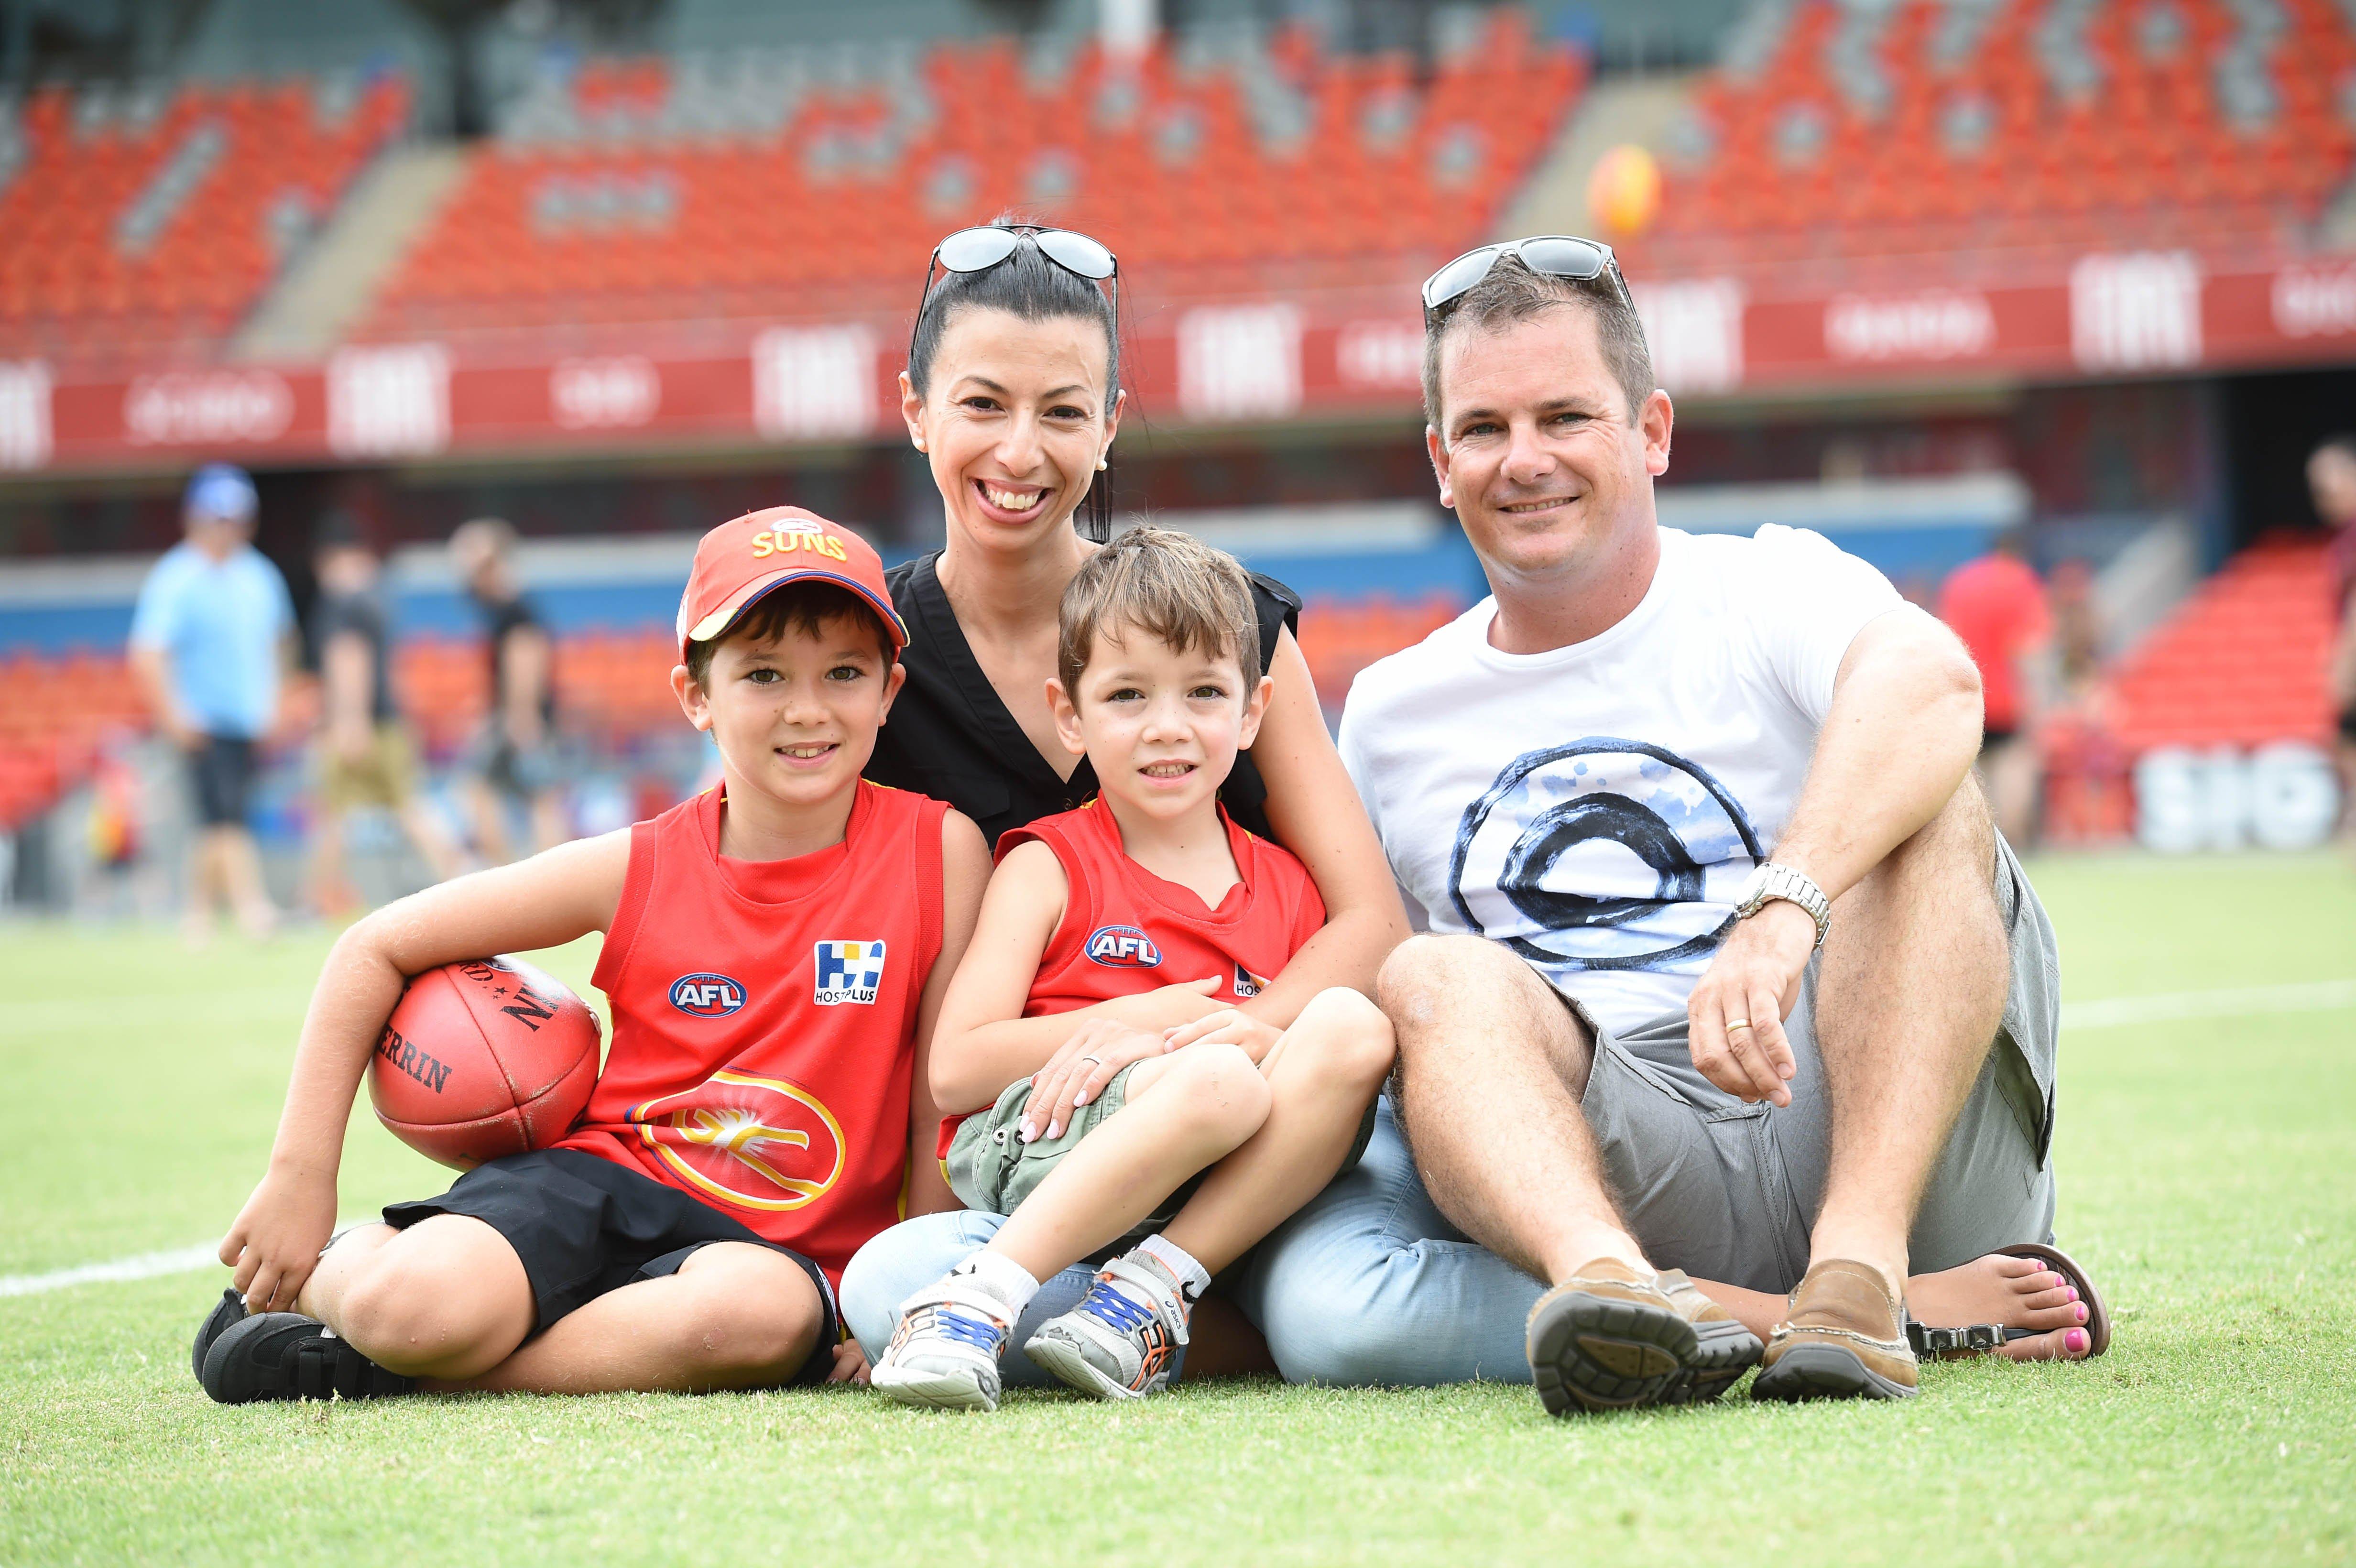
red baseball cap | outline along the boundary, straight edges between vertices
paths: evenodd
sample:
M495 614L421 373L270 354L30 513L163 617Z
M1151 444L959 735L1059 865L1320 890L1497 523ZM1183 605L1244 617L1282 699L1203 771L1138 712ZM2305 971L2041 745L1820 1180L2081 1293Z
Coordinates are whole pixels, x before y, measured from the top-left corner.
M908 634L894 604L878 552L854 532L797 507L776 507L744 515L710 530L700 541L676 623L682 663L691 642L717 639L762 597L779 585L797 580L832 583L862 598L884 623L895 655L908 641Z

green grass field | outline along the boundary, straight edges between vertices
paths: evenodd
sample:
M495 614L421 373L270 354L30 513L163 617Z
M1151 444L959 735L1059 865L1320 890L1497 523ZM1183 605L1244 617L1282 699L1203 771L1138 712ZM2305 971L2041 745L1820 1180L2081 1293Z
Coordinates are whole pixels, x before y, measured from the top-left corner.
M993 1418L915 1413L852 1390L701 1397L493 1398L218 1408L189 1376L187 1343L221 1270L0 1296L0 1563L78 1561L498 1563L608 1553L622 1561L1095 1563L1120 1555L1165 1563L1902 1562L1910 1564L2349 1561L2356 1543L2356 1010L2343 1005L2070 1029L2062 1046L2060 1237L2101 1279L2119 1317L2113 1353L2086 1366L1942 1365L1907 1405L1753 1406L1740 1390L1719 1407L1551 1422L1526 1390L1487 1384L1433 1392L1290 1389L1261 1381L1196 1385L1128 1410L1021 1394ZM260 1171L322 935L189 955L168 934L0 925L0 1276L34 1275L217 1238ZM2356 978L2356 876L2319 857L2164 862L2134 858L2049 860L2032 869L2062 933L2067 997L2083 1001ZM438 1189L444 1176L380 1131L362 1106L344 1168L343 1213ZM548 961L583 985L594 955L584 944Z

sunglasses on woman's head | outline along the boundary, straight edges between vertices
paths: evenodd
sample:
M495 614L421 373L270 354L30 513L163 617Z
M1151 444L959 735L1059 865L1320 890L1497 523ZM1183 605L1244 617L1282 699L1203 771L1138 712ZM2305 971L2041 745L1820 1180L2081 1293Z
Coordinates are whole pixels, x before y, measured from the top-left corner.
M1622 301L1633 306L1633 300L1611 247L1596 241L1567 235L1542 235L1483 246L1463 253L1430 275L1423 284L1421 294L1427 330L1444 318L1459 300L1487 276L1500 258L1512 254L1534 273L1587 283L1607 275Z
M935 249L932 261L946 271L959 272L982 272L1005 261L1026 238L1032 240L1047 258L1068 272L1094 282L1115 276L1118 262L1110 251L1090 236L1058 229L983 226L958 230L944 239Z
M1007 261L1027 239L1050 261L1067 272L1092 283L1117 278L1118 263L1111 251L1092 238L1076 231L1023 226L1011 227L983 226L958 230L943 239L932 252L911 337L908 363L915 363L916 337L929 297L935 267L949 272L969 273L986 271Z

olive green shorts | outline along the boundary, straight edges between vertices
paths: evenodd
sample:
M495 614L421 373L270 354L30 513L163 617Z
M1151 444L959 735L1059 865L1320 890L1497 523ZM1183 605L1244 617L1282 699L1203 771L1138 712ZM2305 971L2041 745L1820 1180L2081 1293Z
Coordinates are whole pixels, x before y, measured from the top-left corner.
M991 1106L969 1116L958 1128L942 1165L954 1195L969 1209L1009 1216L1033 1192L1064 1155L1125 1104L1129 1077L1138 1062L1120 1068L1096 1100L1076 1111L1069 1124L1055 1138L1038 1137L1026 1145L1018 1135L1033 1085L1027 1077L1007 1086ZM1173 1192L1130 1233L1141 1238L1163 1228L1194 1194L1205 1173L1197 1173ZM1341 1172L1352 1169L1365 1151L1373 1128L1375 1111L1370 1102Z

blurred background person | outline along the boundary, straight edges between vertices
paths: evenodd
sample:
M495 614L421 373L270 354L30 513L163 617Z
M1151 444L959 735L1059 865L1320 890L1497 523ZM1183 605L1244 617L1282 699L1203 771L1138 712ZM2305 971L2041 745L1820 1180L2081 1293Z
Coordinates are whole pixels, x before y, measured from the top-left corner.
M391 814L437 881L463 870L460 849L442 820L416 793L416 744L395 703L391 673L388 619L380 589L380 560L355 515L340 509L326 514L315 535L315 569L319 591L312 622L319 667L322 724L317 747L318 794L310 880L313 904L324 914L340 914L359 901L346 874L345 851L349 815L356 808L375 807Z
M2015 526L1997 534L1988 553L1959 567L1947 578L1938 598L1937 613L1965 644L1980 671L1984 687L1985 727L1980 769L2000 830L2016 846L2033 842L2041 763L2036 732L2051 627L2043 584L2027 560L2027 531Z
M263 886L259 855L248 820L260 744L277 719L282 671L292 651L294 610L283 576L251 543L259 501L250 476L234 465L217 464L200 467L186 486L182 508L184 539L164 554L145 578L135 605L130 636L130 665L161 731L185 756L197 827L189 859L188 933L193 941L206 939L215 909L228 910L250 936L268 935L277 915Z
M2343 842L2356 848L2356 433L2342 433L2325 440L2308 457L2307 475L2311 498L2319 518L2333 530L2328 551L2329 577L2333 595L2334 628L2329 663L2328 689L2335 707L2335 752L2340 776L2342 809L2340 833Z
M450 550L456 575L482 613L488 657L490 698L485 726L469 753L470 791L479 853L494 865L511 859L509 812L520 806L528 819L532 853L567 837L557 784L552 639L521 589L513 562L516 532L504 519L487 517L465 522L451 537Z

